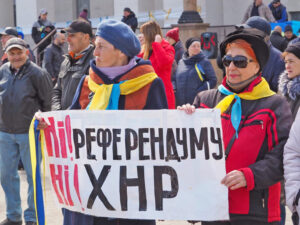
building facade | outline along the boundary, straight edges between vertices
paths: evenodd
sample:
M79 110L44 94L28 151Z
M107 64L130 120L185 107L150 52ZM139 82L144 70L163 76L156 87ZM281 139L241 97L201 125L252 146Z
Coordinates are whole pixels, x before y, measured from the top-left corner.
M32 24L36 21L41 8L46 8L48 11L48 19L56 23L56 27L63 27L67 25L73 20L77 18L81 10L85 8L89 9L89 14L94 28L102 20L108 18L113 18L121 20L124 7L130 7L136 14L140 23L142 23L154 18L160 23L162 27L170 27L171 24L176 24L183 10L183 0L105 0L0 0L0 29L9 26L16 26L21 27L24 33L30 33ZM208 23L212 26L220 26L238 24L240 23L247 7L254 0L197 0L198 6L198 10L205 23ZM289 13L289 19L300 20L300 0L280 0L286 6ZM272 0L263 0L264 4L269 4Z

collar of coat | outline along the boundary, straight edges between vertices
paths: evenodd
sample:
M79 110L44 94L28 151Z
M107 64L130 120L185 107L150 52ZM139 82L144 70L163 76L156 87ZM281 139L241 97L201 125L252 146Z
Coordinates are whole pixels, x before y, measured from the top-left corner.
M300 75L299 75L292 79L288 78L288 73L285 71L280 75L279 80L279 91L284 95L289 97L293 100L294 100L298 97L296 96L300 96Z

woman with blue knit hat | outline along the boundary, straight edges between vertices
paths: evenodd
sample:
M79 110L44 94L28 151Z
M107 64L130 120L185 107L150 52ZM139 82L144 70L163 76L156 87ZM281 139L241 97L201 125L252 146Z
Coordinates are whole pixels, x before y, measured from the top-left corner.
M194 112L196 108L220 108L223 132L223 140L226 158L226 175L220 182L228 188L230 221L224 221L202 222L203 225L278 225L280 220L280 181L283 177L283 167L282 163L283 147L288 137L291 124L291 113L285 99L271 90L267 82L262 76L261 72L268 59L269 49L264 41L265 33L255 29L239 29L227 36L220 46L222 61L226 71L226 75L222 83L217 89L200 92L195 99L193 105L184 105L177 108L190 114Z
M141 47L139 41L129 26L121 22L114 20L106 20L99 24L96 34L94 55L95 59L91 61L89 75L82 78L79 84L72 104L71 109L100 110L126 110L133 109L137 110L150 109L166 109L168 106L163 84L162 80L157 76L150 62L139 58L135 57L140 51ZM64 210L64 225L130 225L134 224L139 225L155 225L155 220L138 220L98 217L91 216L81 213L68 210Z

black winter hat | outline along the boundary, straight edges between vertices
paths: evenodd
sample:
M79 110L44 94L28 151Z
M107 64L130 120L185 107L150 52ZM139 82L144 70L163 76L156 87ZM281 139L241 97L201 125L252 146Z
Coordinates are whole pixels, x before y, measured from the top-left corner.
M266 37L266 33L261 31L257 29L252 28L246 29L241 28L227 35L224 41L220 44L220 50L222 59L224 57L226 53L226 49L227 45L235 40L240 39L244 40L249 43L254 51L255 54L257 59L260 66L260 72L266 64L268 60L269 56L269 48L264 39Z
M291 24L290 26L289 24L285 26L284 31L285 32L289 31L293 32L293 30L291 26Z
M3 35L9 35L13 36L18 37L18 32L16 28L12 27L6 27L4 31L0 33L0 37Z
M294 54L296 57L300 59L300 42L296 42L296 43L288 45L288 46L285 51L286 52Z
M200 38L195 37L191 37L193 38L189 38L186 42L185 44L187 51L188 49L193 42L197 41L201 43L201 42Z

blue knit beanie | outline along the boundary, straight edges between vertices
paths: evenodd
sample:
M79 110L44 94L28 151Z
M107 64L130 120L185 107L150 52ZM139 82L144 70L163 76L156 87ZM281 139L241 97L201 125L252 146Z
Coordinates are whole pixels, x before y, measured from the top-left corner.
M271 26L270 24L265 18L257 16L252 16L254 17L250 17L246 22L246 26L247 25L252 28L255 28L264 32L268 35L272 34L271 33Z
M99 24L96 32L96 36L98 36L104 39L114 46L116 48L123 52L126 55L131 58L132 58L138 54L141 50L140 42L133 32L129 26L122 22L116 21L118 20L108 19L110 20L105 20Z

